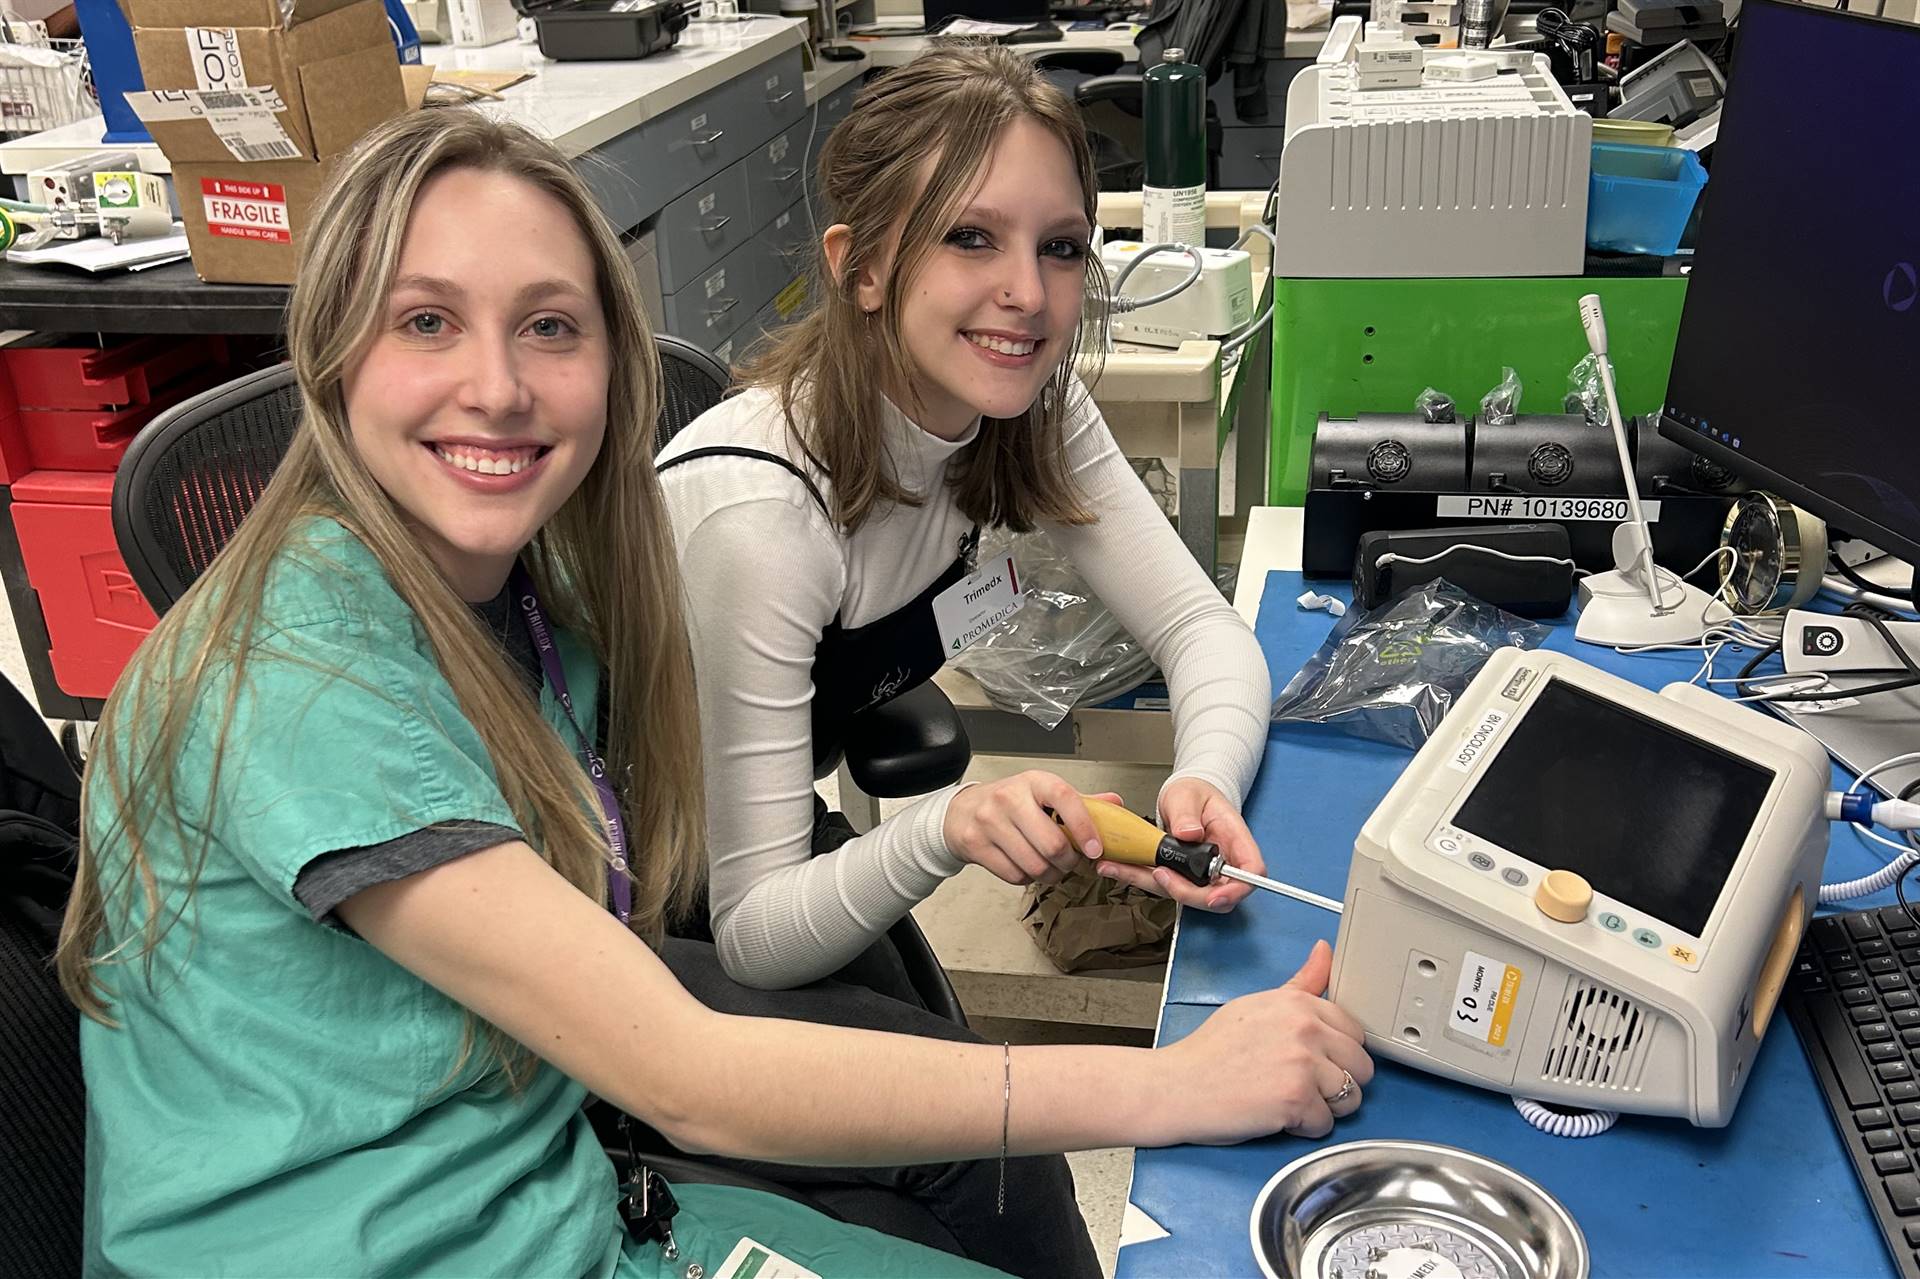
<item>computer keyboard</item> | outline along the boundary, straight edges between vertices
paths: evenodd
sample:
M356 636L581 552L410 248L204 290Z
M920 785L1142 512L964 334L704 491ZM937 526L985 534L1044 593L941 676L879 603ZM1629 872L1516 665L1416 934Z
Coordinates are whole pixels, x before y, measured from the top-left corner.
M1813 919L1796 961L1783 1004L1812 1065L1825 1100L1901 1275L1920 1279L1920 930L1901 907L1889 907Z

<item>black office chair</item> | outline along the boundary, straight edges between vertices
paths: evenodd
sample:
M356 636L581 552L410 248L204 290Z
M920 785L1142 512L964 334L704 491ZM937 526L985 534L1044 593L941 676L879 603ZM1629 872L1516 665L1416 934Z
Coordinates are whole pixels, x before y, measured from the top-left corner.
M111 511L116 543L137 586L157 613L164 613L197 579L233 535L266 486L289 445L300 411L300 394L290 365L283 364L228 382L156 416L133 440L116 474Z
M814 765L815 780L831 775L843 760L856 784L866 793L880 798L901 798L930 792L959 781L971 761L970 743L953 704L937 686L929 682L853 718L842 743L816 742ZM663 375L662 407L655 439L656 452L697 416L721 400L732 381L724 365L696 345L669 335L658 335ZM911 915L906 915L888 933L916 993L930 1010L964 1026L966 1016L942 967Z

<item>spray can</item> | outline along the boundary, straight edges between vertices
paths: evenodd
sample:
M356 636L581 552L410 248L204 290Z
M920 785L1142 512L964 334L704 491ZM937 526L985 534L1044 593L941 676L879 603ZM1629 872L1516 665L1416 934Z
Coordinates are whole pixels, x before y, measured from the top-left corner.
M1206 167L1205 72L1186 61L1184 49L1168 48L1161 63L1144 73L1143 121L1145 136L1145 168L1143 190L1143 234L1147 243L1171 242L1201 247L1205 244Z

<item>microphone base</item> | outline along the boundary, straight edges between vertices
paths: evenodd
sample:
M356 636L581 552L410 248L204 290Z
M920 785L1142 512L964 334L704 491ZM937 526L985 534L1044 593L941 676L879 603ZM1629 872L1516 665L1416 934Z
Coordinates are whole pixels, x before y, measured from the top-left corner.
M1657 572L1663 607L1656 612L1639 574L1616 570L1581 578L1576 591L1581 609L1574 634L1579 641L1607 647L1698 643L1709 630L1732 621L1732 611L1707 592L1662 569Z

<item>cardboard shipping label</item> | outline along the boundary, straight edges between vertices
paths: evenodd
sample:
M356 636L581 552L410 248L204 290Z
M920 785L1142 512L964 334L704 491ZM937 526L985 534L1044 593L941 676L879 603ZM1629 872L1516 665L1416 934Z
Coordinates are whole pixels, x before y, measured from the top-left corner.
M284 188L278 184L233 181L226 179L202 178L200 183L209 233L213 236L291 244L291 228Z
M167 90L126 93L126 99L139 118L148 124L197 119L203 120L235 160L254 162L302 158L303 153L278 122L277 116L288 108L275 89L243 86L228 90Z
M197 84L201 90L217 90L238 88L247 84L246 70L240 53L237 33L234 28L215 28L187 27L182 29L193 65Z

